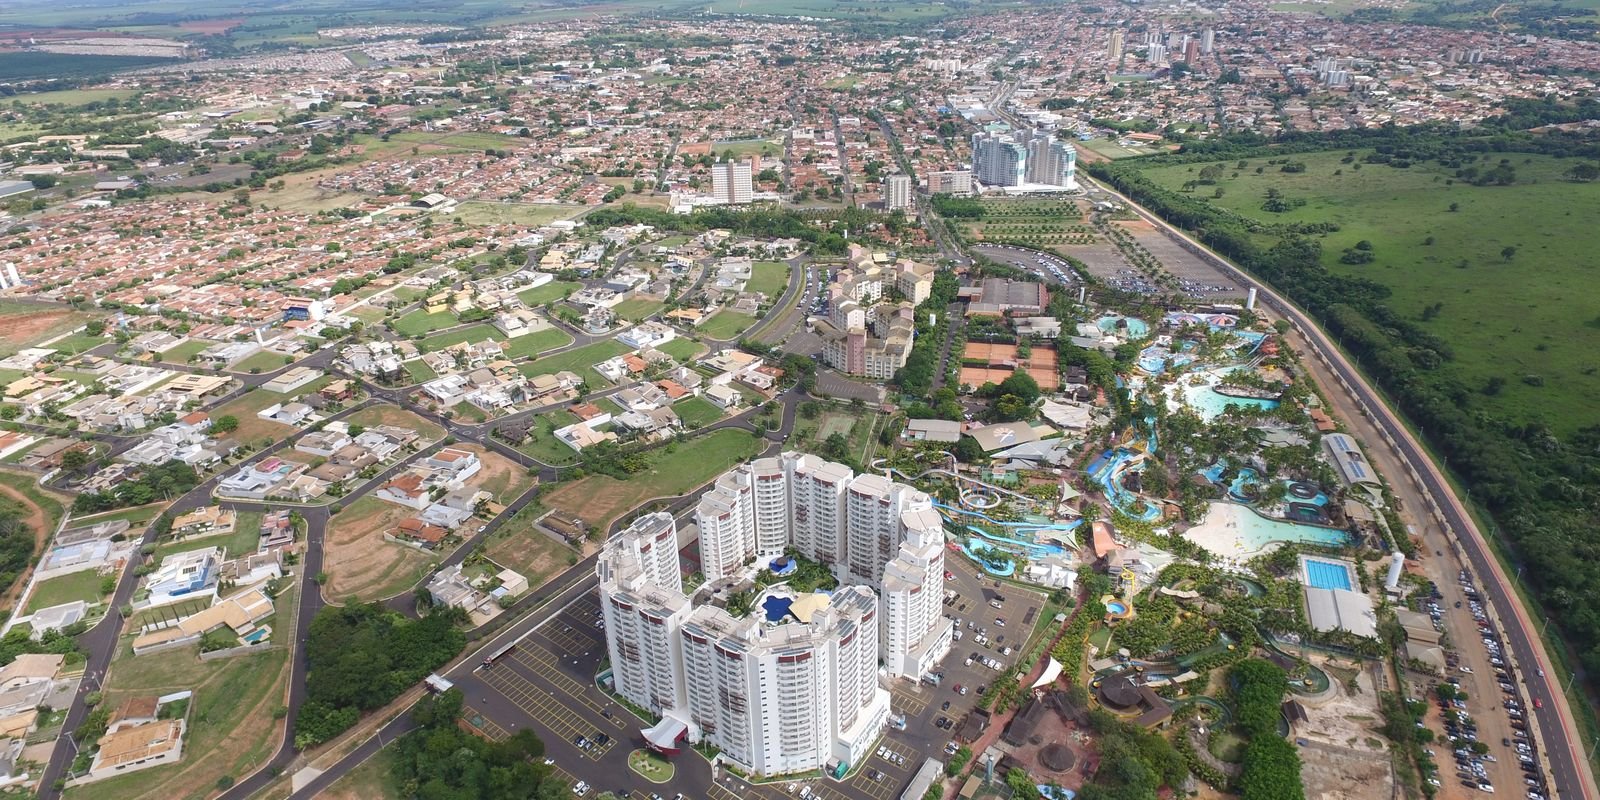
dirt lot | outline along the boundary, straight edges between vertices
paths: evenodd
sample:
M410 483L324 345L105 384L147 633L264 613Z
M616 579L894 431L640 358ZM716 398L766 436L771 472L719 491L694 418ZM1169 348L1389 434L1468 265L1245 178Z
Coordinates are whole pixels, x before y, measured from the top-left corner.
M477 445L458 445L459 449L467 450L476 454L482 464L480 471L469 483L472 487L491 492L495 503L509 504L536 482L536 477L528 475L526 469L499 454Z
M0 356L9 355L52 336L64 333L85 321L87 316L69 309L27 305L12 303L0 304Z
M412 547L383 540L383 533L414 513L411 509L369 495L354 502L332 519L325 537L324 571L330 576L322 588L329 601L343 602L351 597L359 601L379 600L403 591L423 575L437 560L437 556Z

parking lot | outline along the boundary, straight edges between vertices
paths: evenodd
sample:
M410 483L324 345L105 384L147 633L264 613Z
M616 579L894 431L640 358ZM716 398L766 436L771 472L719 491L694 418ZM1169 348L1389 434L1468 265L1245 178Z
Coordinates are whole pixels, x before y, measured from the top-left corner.
M1430 778L1444 798L1480 797L1491 793L1545 800L1551 796L1535 736L1530 727L1521 683L1525 679L1504 649L1502 638L1471 573L1460 567L1454 576L1436 576L1434 591L1413 600L1414 610L1429 615L1438 631L1449 635L1452 647L1445 649L1447 673L1443 678L1412 675L1412 696L1426 693L1430 709L1425 722L1435 735L1435 744L1427 750L1438 768Z

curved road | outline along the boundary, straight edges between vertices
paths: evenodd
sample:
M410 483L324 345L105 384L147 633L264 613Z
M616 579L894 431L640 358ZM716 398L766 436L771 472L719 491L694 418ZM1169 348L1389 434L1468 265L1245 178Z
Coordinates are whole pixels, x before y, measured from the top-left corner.
M1321 363L1330 370L1408 467L1411 479L1424 490L1433 514L1452 543L1458 546L1498 613L1508 647L1522 671L1526 690L1534 702L1532 713L1537 722L1558 798L1593 800L1599 795L1566 695L1554 683L1552 665L1530 617L1485 538L1435 462L1381 396L1307 314L1268 286L1254 279L1194 239L1106 185L1084 179L1120 199L1142 217L1186 248L1247 287L1256 287L1260 301L1294 324L1297 332L1316 350Z

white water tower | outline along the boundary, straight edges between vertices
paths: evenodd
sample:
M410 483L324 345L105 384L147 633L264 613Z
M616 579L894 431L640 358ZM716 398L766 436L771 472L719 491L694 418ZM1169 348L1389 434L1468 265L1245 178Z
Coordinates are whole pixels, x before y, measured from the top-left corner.
M1247 292L1247 296L1245 304L1245 308L1252 311L1255 307L1257 298L1257 287L1250 287Z
M1389 568L1385 585L1386 589L1391 592L1397 592L1405 561L1405 557L1403 552L1395 551L1392 555L1391 563Z

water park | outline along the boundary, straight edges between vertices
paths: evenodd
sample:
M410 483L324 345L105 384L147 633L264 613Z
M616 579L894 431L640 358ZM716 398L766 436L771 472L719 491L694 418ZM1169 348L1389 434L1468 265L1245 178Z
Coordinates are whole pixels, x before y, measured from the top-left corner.
M1138 481L1144 461L1156 452L1157 438L1152 426L1149 436L1139 440L1131 429L1124 437L1124 443L1104 452L1088 464L1086 472L1092 481L1100 485L1106 496L1117 510L1133 519L1149 522L1163 516L1161 501L1138 494L1127 486L1130 481Z

